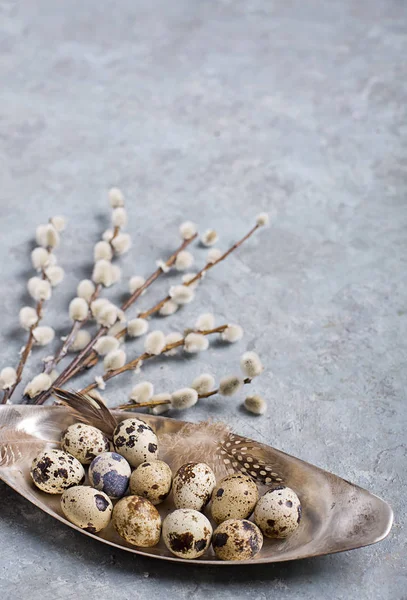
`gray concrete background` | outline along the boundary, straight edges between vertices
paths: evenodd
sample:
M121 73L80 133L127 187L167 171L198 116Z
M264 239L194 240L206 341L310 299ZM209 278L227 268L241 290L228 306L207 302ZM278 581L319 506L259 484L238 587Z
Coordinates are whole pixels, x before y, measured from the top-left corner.
M27 299L25 291L34 227L53 214L63 213L71 220L58 255L68 275L47 308L45 321L63 333L67 325L66 308L79 279L89 274L93 245L108 222L107 187L119 184L126 193L134 242L132 253L122 261L125 276L150 273L156 259L166 256L177 243L177 227L185 217L220 231L222 249L244 234L258 212L266 209L275 215L273 227L257 236L206 279L195 302L170 320L157 323L166 331L192 324L200 311L214 310L219 321L239 321L247 331L243 342L228 349L216 347L198 358L180 363L168 361L146 367L145 374L161 391L191 382L192 377L207 369L220 376L234 370L241 351L255 348L268 368L254 388L268 397L269 411L263 419L247 415L238 407L243 397L229 401L214 400L189 411L186 417L195 421L211 416L228 421L236 431L267 442L355 482L386 498L395 510L395 524L388 539L373 547L333 556L265 567L220 569L168 565L112 550L58 524L0 483L0 593L2 600L22 599L171 598L387 599L406 599L406 337L407 333L406 266L406 3L395 0L270 1L252 0L117 2L0 1L0 92L1 328L0 365L15 363L24 338L17 327L17 310ZM112 383L107 392L111 404L123 400L134 376ZM169 279L154 286L139 305L148 306L167 290ZM39 352L35 352L25 378L37 373ZM198 264L203 264L205 252L195 247ZM114 295L126 290L124 281Z

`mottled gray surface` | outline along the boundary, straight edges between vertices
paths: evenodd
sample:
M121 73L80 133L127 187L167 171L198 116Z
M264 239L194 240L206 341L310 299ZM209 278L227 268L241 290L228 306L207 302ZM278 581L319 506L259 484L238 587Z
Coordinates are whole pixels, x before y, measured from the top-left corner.
M188 412L191 421L211 416L226 420L239 432L267 442L351 480L386 498L395 510L395 524L389 538L377 546L339 555L274 566L221 569L168 565L112 550L53 521L0 483L0 594L2 599L163 598L338 599L406 599L406 337L407 333L406 266L406 3L399 0L190 1L52 1L0 1L0 127L1 291L2 337L0 364L15 363L24 337L17 327L17 313L25 294L33 229L54 213L65 213L71 222L58 254L69 275L47 308L45 322L65 331L67 305L79 278L89 274L93 245L107 223L106 188L117 183L126 191L134 244L132 254L123 260L124 275L150 273L156 259L166 256L177 243L177 226L185 217L220 230L222 249L245 232L259 210L275 213L274 226L256 237L207 278L196 301L169 321L158 322L167 331L192 323L201 310L214 310L219 321L239 321L247 331L243 342L228 349L215 346L210 352L181 364L170 360L146 367L145 374L161 392L189 382L194 375L209 369L218 376L234 370L241 351L254 348L262 355L268 370L255 386L270 402L266 418L251 417L238 407L243 398L223 402L216 398ZM130 376L109 385L108 396L112 404L124 399ZM140 303L147 306L168 288L168 280L157 284ZM203 264L205 251L195 248L198 263ZM38 368L33 360L25 375L33 375Z

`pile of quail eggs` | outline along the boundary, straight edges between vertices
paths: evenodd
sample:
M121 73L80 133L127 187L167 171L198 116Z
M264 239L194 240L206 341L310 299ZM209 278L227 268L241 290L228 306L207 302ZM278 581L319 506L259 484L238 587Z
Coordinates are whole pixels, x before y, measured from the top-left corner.
M61 494L61 510L65 517L76 526L92 533L100 532L111 523L116 531L127 543L141 547L152 547L159 543L161 535L166 547L175 556L186 559L194 559L203 555L211 545L216 556L222 560L248 560L260 553L264 538L285 538L297 530L301 517L300 499L292 489L282 486L272 488L260 497L257 485L249 476L238 473L227 476L217 483L214 473L207 464L193 462L182 465L173 476L170 466L158 459L159 445L155 431L141 419L131 418L118 424L113 434L112 444L101 431L89 425L77 423L70 426L62 433L61 450L47 450L38 455L32 463L31 476L35 485L48 494ZM171 491L175 509L162 520L156 506L166 500ZM206 509L216 526L214 532L210 519L202 513ZM88 485L84 485L86 477L84 466L88 466ZM248 520L253 514L253 521Z

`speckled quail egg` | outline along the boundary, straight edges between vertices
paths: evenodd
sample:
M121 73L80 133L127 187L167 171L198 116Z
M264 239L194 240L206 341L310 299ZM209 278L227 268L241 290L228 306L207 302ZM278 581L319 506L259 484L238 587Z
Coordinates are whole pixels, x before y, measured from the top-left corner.
M213 490L216 484L215 474L207 464L191 462L185 464L179 468L174 477L173 482L173 498L176 508L188 508L200 511L203 510L209 501Z
M168 515L163 522L163 539L165 544L169 551L180 558L189 559L194 559L202 555L210 545L212 533L212 527L208 519L201 512L191 509L178 509Z
M91 486L105 493L111 498L121 498L126 493L128 486L131 473L131 467L125 458L115 452L105 452L96 457L90 465L88 473Z
M113 511L112 522L114 527L120 536L128 542L134 545L144 547L151 547L156 545L160 539L161 525L161 519L157 510L150 501L139 496L132 495L121 499L115 506Z
M246 560L250 559L260 552L263 544L263 536L259 528L253 523L247 520L229 519L220 524L213 533L212 545L215 552L216 556L222 560L229 560L233 561Z
M135 418L133 419L127 419L118 424L114 431L113 438L114 446L116 451L127 459L131 466L136 467L146 461L158 458L158 440L156 435L152 428L140 419Z
M213 518L216 523L220 523L228 519L245 519L249 517L253 511L258 500L259 496L257 487L254 481L247 475L236 473L226 477L219 482L213 491L212 496L211 513Z
M81 484L85 479L85 472L83 466L76 458L64 451L53 449L54 450L43 451L33 460L30 474L36 486L43 491L52 494L59 494L72 486Z
M62 511L68 520L77 526L92 533L96 533L104 528L109 524L113 510L113 506L108 496L104 493L87 486L76 486L67 490L62 494L61 501L61 507Z
M95 457L104 452L109 451L110 447L109 441L105 435L98 429L92 426L80 423L75 423L67 428L63 433L61 439L62 449L70 453L83 464L90 464Z
M287 487L281 486L269 490L259 499L254 512L254 521L260 528L265 536L272 538L285 538L296 530L299 524L301 517L301 504L299 498L293 490Z
M165 462L158 460L154 460L145 462L138 466L133 472L130 479L130 490L131 494L138 495L147 498L154 506L164 501L170 493L172 482L172 473L170 467Z

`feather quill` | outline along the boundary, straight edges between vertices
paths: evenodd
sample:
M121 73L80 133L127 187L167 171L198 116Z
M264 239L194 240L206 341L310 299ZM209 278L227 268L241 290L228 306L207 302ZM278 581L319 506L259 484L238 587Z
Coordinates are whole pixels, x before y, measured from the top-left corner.
M72 409L75 417L82 422L93 426L103 431L107 436L111 438L114 430L118 422L111 412L103 402L95 397L91 397L85 394L79 392L69 391L58 388L53 388L52 393L57 399Z

